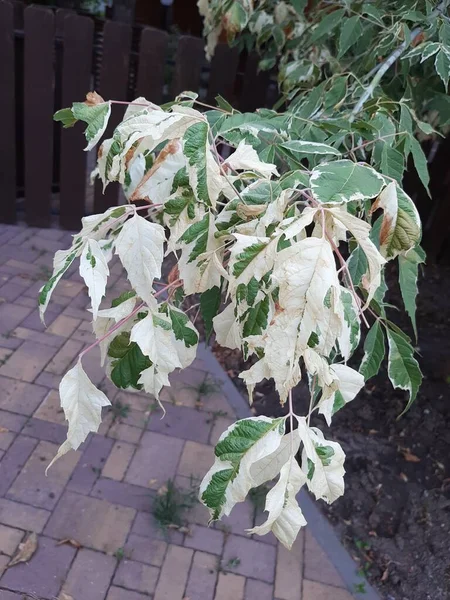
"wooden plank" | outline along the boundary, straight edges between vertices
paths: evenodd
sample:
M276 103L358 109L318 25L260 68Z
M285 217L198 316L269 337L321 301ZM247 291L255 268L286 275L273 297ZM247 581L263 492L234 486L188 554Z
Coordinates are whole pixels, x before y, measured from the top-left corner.
M105 100L127 100L129 62L132 34L132 30L130 26L122 23L107 21L104 29L102 62L100 76L100 87L98 91ZM119 188L117 183L109 184L104 194L103 194L101 181L97 180L95 184L94 201L94 212L99 213L103 212L108 208L118 204ZM113 106L109 124L105 133L106 138L111 137L113 131L120 121L124 112L123 107Z
M148 100L157 104L161 104L163 100L164 72L166 59L167 48L169 37L166 32L151 28L145 28L142 32L140 42L138 70L136 93L136 97L143 96Z
M252 53L247 58L245 72L243 80L242 91L240 96L238 109L244 112L248 112L253 111L258 108L266 106L267 91L270 83L270 72L266 71L258 72L258 63L260 58L256 53Z
M201 70L204 60L204 43L202 39L189 36L181 36L178 41L177 50L175 60L174 74L172 82L172 96L174 97L184 91L189 91L198 92L200 81Z
M1 1L0 6L0 53L2 64L0 71L0 88L2 92L0 96L0 113L2 117L2 142L0 146L0 190L1 194L0 211L0 223L15 223L16 219L16 142L15 119L15 67L14 36L14 9L10 3Z
M54 17L52 11L39 7L31 6L26 8L24 15L24 146L25 168L25 220L30 225L40 227L48 227L50 223L52 176L53 123L53 60L54 38Z
M207 103L215 105L215 97L220 94L233 105L235 102L235 83L237 70L239 59L239 53L237 49L228 47L226 44L219 44L216 48L211 64L208 89L206 100Z
M69 107L75 101L83 101L86 94L90 89L90 85L94 24L92 18L74 15L66 15L64 22L64 44L62 78L62 97L61 108ZM60 225L67 229L80 229L80 219L85 215L85 202L87 155L83 150L86 144L84 137L81 133L80 128L78 126L61 130L60 196Z

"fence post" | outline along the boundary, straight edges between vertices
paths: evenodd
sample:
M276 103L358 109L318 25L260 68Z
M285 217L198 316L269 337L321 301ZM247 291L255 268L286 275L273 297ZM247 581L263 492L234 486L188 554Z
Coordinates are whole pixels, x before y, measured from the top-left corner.
M93 38L94 30L94 24L92 18L74 15L65 15L63 33L62 103L62 107L69 107L75 101L83 101L86 94L90 89ZM66 229L78 229L85 210L86 175L87 155L83 150L85 145L85 140L78 126L61 131L60 193L60 225Z
M2 117L2 141L0 148L1 177L0 182L1 195L0 210L0 223L15 223L16 219L16 149L15 138L16 134L15 117L15 69L14 10L11 3L0 1L0 54L2 65L0 72L0 113Z
M24 132L25 184L25 218L28 225L39 227L48 227L50 222L53 160L52 162L53 140L53 122L52 117L54 106L53 85L54 67L53 63L54 53L54 17L52 11L42 7L28 6L24 14Z
M108 21L105 25L104 31L103 50L100 78L100 87L99 92L105 100L127 100L128 79L132 29L127 25L121 23ZM94 209L96 213L104 212L107 208L117 205L118 201L119 187L117 183L109 184L104 193L101 182L97 180L95 184ZM106 139L112 136L113 131L120 121L124 112L123 107L117 105L112 107L112 113L105 135Z
M169 37L167 33L162 31L151 28L145 28L141 34L139 56L136 96L143 96L148 100L157 104L161 103L163 99L164 73L167 49Z

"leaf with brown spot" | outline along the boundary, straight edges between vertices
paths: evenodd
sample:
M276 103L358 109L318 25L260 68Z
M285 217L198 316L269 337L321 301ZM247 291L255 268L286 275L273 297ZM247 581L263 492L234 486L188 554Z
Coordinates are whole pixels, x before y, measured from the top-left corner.
M19 545L17 553L15 555L7 566L10 567L22 562L26 562L30 560L36 551L38 546L38 539L36 533L31 532L25 541Z

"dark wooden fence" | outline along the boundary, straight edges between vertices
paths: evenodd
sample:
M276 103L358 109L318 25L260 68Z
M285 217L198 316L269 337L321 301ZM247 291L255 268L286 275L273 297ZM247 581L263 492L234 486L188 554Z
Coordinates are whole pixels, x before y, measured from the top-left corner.
M68 229L78 229L81 216L93 211L98 212L119 203L119 186L111 184L104 195L98 182L90 192L87 184L87 154L83 152L84 140L79 128L64 130L51 119L54 111L83 99L87 91L94 89L107 99L130 101L140 95L158 104L185 90L199 91L202 99L211 104L219 93L242 111L273 104L275 87L266 74L257 74L257 57L243 56L224 44L218 47L210 65L205 60L202 39L186 36L173 37L164 31L109 21L104 22L63 9L53 10L39 6L24 7L22 3L14 0L0 0L0 116L2 124L0 150L0 223L24 222L29 225L42 227L59 226ZM405 185L417 204L424 223L425 245L432 261L443 256L446 263L450 258L450 166L448 160L450 138L442 142L430 166L433 201L427 197L413 169L409 170ZM123 114L123 107L115 105L106 136L110 133Z
M205 61L202 39L186 36L172 37L166 32L149 28L134 27L118 22L103 22L62 9L56 11L40 6L24 7L22 3L0 0L0 112L2 123L2 140L0 144L0 223L23 221L29 225L41 227L58 226L75 230L86 210L87 155L83 151L84 139L79 128L64 130L52 120L53 113L61 107L70 106L73 101L82 101L87 91L94 89L105 98L130 101L139 95L159 104L185 90L199 91L206 102L212 102L219 93L244 111L264 106L269 82L267 76L256 74L257 61L252 57L243 57L225 45L219 46L211 65ZM99 185L94 190L93 211L102 211L118 203L119 187L111 184L104 195ZM106 134L110 134L123 115L123 107L115 105Z

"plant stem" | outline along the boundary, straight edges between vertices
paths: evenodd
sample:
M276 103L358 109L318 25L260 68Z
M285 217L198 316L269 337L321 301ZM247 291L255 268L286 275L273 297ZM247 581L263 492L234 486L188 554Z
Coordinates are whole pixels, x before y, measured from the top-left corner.
M417 28L411 32L411 34L409 43L405 39L400 45L400 46L389 55L388 58L379 65L373 78L369 86L365 90L361 97L353 109L349 118L349 122L353 122L367 100L372 97L374 91L384 75L408 47L411 42L422 32L422 28Z
M79 354L78 359L81 360L83 356L91 350L98 345L116 331L126 322L146 306L145 302L142 302L127 316L122 319L117 323L104 335L89 346ZM178 287L182 284L180 280L176 280L176 281L166 285L156 293L153 297L156 298L160 295L164 293L168 288Z
M360 111L367 100L372 97L372 95L384 75L410 45L422 32L422 28L418 27L411 32L409 41L405 40L375 69L377 70L372 70L375 74L370 84L366 89L353 109L348 121L353 122L356 116ZM431 17L439 15L448 2L442 1L429 16Z

